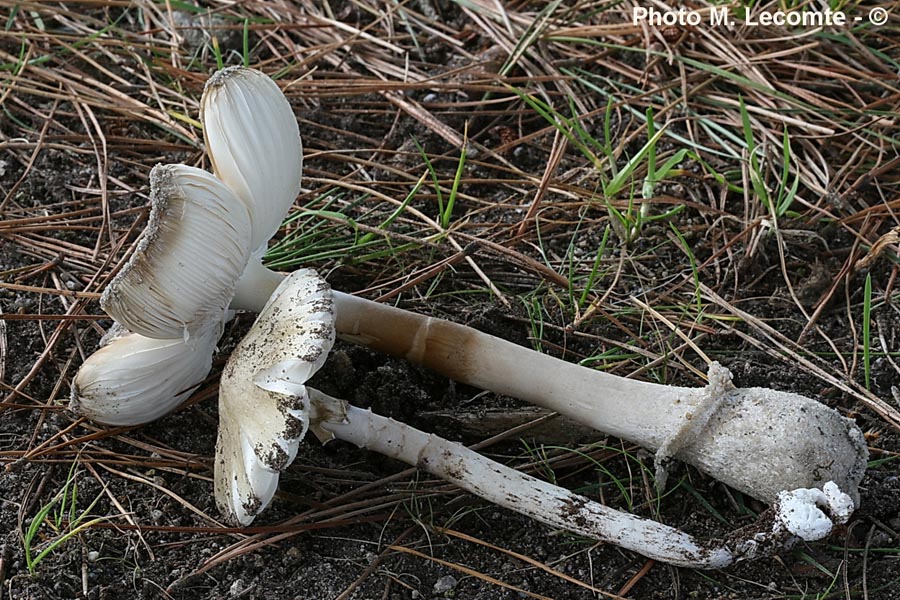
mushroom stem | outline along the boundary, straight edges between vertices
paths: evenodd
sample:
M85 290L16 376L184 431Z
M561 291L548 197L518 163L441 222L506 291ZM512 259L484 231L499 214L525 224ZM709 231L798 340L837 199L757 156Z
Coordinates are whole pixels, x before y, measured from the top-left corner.
M704 388L675 387L627 379L569 363L456 323L424 316L334 291L337 337L405 358L434 370L454 380L543 406L591 427L659 452L658 463L675 456L733 487L770 503L781 490L818 486L831 479L857 500L857 485L866 468L867 452L862 434L854 424L834 410L804 396L762 388L732 389L729 372L713 363L709 385Z
M230 308L234 310L246 310L258 313L267 302L269 297L285 278L285 274L271 270L263 266L258 258L252 257L241 275L235 287L235 294L230 303Z
M821 490L802 489L779 495L774 504L754 526L729 535L725 541L701 542L671 527L608 508L576 494L494 462L462 446L355 407L305 386L308 379L322 366L335 338L333 294L327 283L308 268L286 277L273 293L244 339L236 346L223 371L219 397L220 425L215 464L215 497L227 520L249 525L273 498L280 474L291 463L307 430L311 430L323 441L339 438L420 467L488 500L554 526L640 552L649 557L681 566L720 568L739 560L782 550L800 539L814 541L831 533L833 521L845 522L853 510L853 501L831 481Z
M335 326L338 338L401 357L429 368L456 381L520 399L558 412L590 427L657 452L659 485L665 480L664 462L675 456L724 483L769 503L783 490L820 486L831 479L858 502L858 484L865 470L868 455L864 438L856 425L825 405L800 395L761 388L732 388L728 371L715 364L711 368L710 384L704 388L675 387L622 378L555 358L456 323L425 316L333 290L336 317ZM255 262L247 269L261 272L245 276L254 286L237 285L243 308L259 311L282 278Z
M647 557L679 566L707 569L722 568L740 560L775 553L789 547L799 539L820 539L830 532L831 522L816 506L824 506L828 512L834 511L839 521L850 514L844 507L849 499L833 490L836 501L819 491L801 490L778 500L756 523L729 536L727 540L700 541L675 528L613 509L493 461L461 445L356 407L311 388L307 388L311 405L311 429L328 442L328 435L405 462L448 481L490 502L513 510L552 526L638 552ZM816 518L810 519L804 514L799 525L792 524L796 515L803 512L799 505L815 513Z

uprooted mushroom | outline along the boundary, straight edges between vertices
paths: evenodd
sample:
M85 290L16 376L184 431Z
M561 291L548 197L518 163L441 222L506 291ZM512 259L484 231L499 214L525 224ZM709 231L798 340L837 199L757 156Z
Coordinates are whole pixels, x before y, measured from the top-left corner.
M737 561L767 555L787 548L800 540L812 541L827 536L834 523L844 523L853 511L853 501L832 482L826 482L822 489L802 489L780 493L773 505L758 521L723 540L700 541L674 528L612 509L569 491L492 461L465 447L354 406L305 385L308 379L322 366L334 340L334 316L331 289L313 270L299 270L283 280L262 309L255 323L230 356L221 379L219 397L220 422L215 465L215 495L218 506L230 521L246 525L272 500L280 473L292 462L308 429L324 443L337 438L419 467L485 499L548 524L598 540L617 544L663 562L697 568L721 568Z
M250 256L251 228L248 210L220 180L205 171L183 165L156 166L150 174L153 208L149 222L131 259L106 288L100 302L117 323L101 342L102 347L81 366L73 385L72 408L92 419L111 425L127 425L152 421L177 407L208 374L217 341L228 317L228 305L238 278Z
M72 396L81 411L99 422L138 425L168 412L207 374L215 335L232 307L261 310L285 276L266 270L260 262L267 241L291 205L299 189L300 141L292 111L275 83L256 71L231 67L211 78L203 97L203 117L207 147L216 170L215 177L169 167L156 167L167 176L151 176L153 205L149 228L128 265L109 287L102 302L108 312L133 333L113 340L107 348L133 335L143 343L161 345L153 336L166 336L163 353L198 366L173 374L165 387L133 389L108 359L89 358L76 378ZM422 316L335 292L337 336L404 356L466 383L526 399L658 452L661 464L668 456L683 459L716 478L761 499L774 503L780 491L822 486L831 480L854 500L858 499L857 486L865 467L866 452L860 429L835 411L802 396L758 388L733 390L727 370L711 367L710 386L698 389L665 386L627 380L561 361L459 325ZM181 217L195 204L195 195L209 194L214 189L223 205L243 204L248 220L240 209L206 210L215 217L204 223L211 248L218 239L249 241L214 273L160 274L160 270L196 260L196 245L174 243L153 251L150 246L191 237L193 219ZM188 186L193 177L222 180L227 185ZM137 411L128 407L138 402L155 408ZM162 303L145 302L151 289ZM154 317L134 316L144 310L157 311ZM148 318L155 327L143 328ZM106 381L120 386L111 391ZM172 389L181 393L172 401Z
M186 165L157 165L150 174L152 208L148 224L131 258L102 293L101 306L115 319L117 335L108 335L101 341L102 349L87 359L73 383L72 407L92 420L113 425L132 425L149 422L173 410L201 383L210 370L213 353L242 273L254 271L248 265L259 264L266 247L300 190L302 151L299 129L289 104L273 80L258 71L247 69L226 69L209 78L203 100L215 97L217 105L226 106L222 119L233 113L266 115L259 123L231 121L220 126L216 111L204 115L206 144L224 149L216 153L216 175ZM130 370L112 367L108 356L145 362L146 367L136 386ZM257 285L248 276L240 280L244 289L254 289ZM245 143L228 143L227 136L240 137ZM252 190L266 201L254 204Z

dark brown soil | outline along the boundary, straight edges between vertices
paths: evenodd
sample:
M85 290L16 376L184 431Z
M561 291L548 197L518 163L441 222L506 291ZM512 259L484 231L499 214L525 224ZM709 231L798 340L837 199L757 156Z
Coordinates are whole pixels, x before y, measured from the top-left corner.
M752 326L712 328L700 343L705 353L729 367L739 387L762 385L815 397L855 419L868 436L873 463L861 487L862 503L850 523L822 542L800 546L791 552L710 573L651 563L639 555L560 532L472 497L419 472L392 479L405 465L338 442L322 446L310 438L282 479L276 500L248 532L220 528L210 480L216 441L216 374L253 317L245 314L229 324L212 374L188 407L145 427L113 432L80 421L65 409L71 378L110 320L0 320L1 382L6 404L0 407L0 599L104 598L413 599L504 600L530 597L579 600L618 594L639 600L711 599L900 598L900 479L894 459L900 449L899 434L874 412L775 350ZM569 293L535 267L474 242L471 253L513 301L508 307L486 293L479 278L461 263L392 300L407 308L460 322L574 362L632 344L656 356L681 343L666 331L643 335L657 325L631 313L626 324L644 337L634 342L620 326L596 316L572 330L573 314L553 299ZM552 472L559 484L704 538L720 538L751 521L765 506L687 467L675 465L667 494L657 503L639 465L652 469L652 457L616 439L553 424L493 444L484 452L512 466L527 464L541 452L570 458ZM340 342L312 384L374 411L465 443L476 444L524 419L527 407L518 401L461 385L399 360ZM418 153L393 154L414 136L428 151L443 177L452 178L459 150L373 92L369 95L293 98L307 148L305 204L324 208L322 179L353 176L358 166L326 152L336 148L381 147L366 175L392 189L408 191L395 169L422 171ZM79 254L98 242L97 222L85 227L50 228L29 236L26 229L0 229L0 281L21 286L99 291L92 277L120 260L126 243L109 263ZM97 206L96 198L80 190L98 186L92 157L46 147L28 167L21 151L0 153L0 200L15 188L6 219L32 217ZM649 225L630 247L612 237L609 266L623 256L627 275L615 282L612 268L594 284L598 296L615 283L606 314L625 314L629 296L654 297L660 308L693 301L689 263L666 223ZM762 235L751 259L740 241L734 256L705 267L699 277L745 311L796 341L806 322L785 284L776 236ZM832 222L797 218L783 223L786 266L802 306L812 312L859 241ZM539 264L562 264L582 210L579 253L591 261L609 217L603 206L575 206L557 193L540 216L542 230L509 247ZM147 169L157 161L201 161L200 150L145 123L124 123L114 113L99 111L100 128L125 140L162 136L167 146L155 151L110 141L109 176L145 193ZM857 361L862 314L847 314L861 305L865 272L847 277L801 342L805 352ZM324 259L315 262L336 289L390 291L386 282L454 254L444 243L391 257ZM510 187L495 180L496 168L473 156L456 213L469 219L460 230L476 236L518 223L523 216L509 207ZM83 512L101 520L52 550L28 573L24 536L36 515L65 485L74 461L78 510L44 522L31 544L37 553L70 527L69 518ZM723 248L709 231L721 225L732 238L742 231L737 223L713 224L718 211L691 204L670 221L684 236L698 265ZM62 315L74 298L0 286L0 307L4 315ZM524 136L545 126L541 120L487 112L468 124L476 143L497 146L504 126ZM143 195L118 193L111 197L112 230L132 241L147 214ZM517 168L540 176L549 155L550 133L508 155ZM888 302L877 302L872 317L896 357L900 323L895 292ZM890 400L900 378L892 361L876 357L871 367L871 392ZM641 376L683 386L703 384L673 358ZM266 534L269 544L196 572L247 534ZM897 258L876 263L869 271L878 292L891 289ZM366 225L377 227L395 208L365 201L355 215ZM683 176L665 195L694 198L707 193L696 179ZM331 3L335 14L361 27L367 19L354 3ZM854 211L882 202L875 185L856 189ZM54 136L66 128L85 134L81 120L65 105ZM624 376L644 362L628 357L599 363ZM469 115L464 108L441 115L448 125L461 132ZM434 63L453 52L432 39L423 50ZM437 3L461 30L472 26L455 7ZM434 215L434 197L422 195L410 205ZM25 93L21 97L47 113L54 101ZM415 236L417 227L404 217L396 223L395 233ZM443 88L429 103L455 102L457 93ZM726 210L741 213L744 200L726 193ZM193 95L201 78L195 73L182 79ZM704 363L690 351L680 354L702 372ZM558 447L580 448L603 466ZM0 151L14 127L0 125ZM101 314L96 300L83 303L88 314ZM542 329L530 326L535 307L541 313ZM354 497L339 499L369 483L376 485ZM15 55L19 47L7 39L1 47ZM624 494L611 483L613 477L624 483ZM344 223L337 228L346 237L353 231ZM59 245L48 249L37 244L46 239ZM333 522L321 511L335 507ZM10 392L30 376L18 395Z

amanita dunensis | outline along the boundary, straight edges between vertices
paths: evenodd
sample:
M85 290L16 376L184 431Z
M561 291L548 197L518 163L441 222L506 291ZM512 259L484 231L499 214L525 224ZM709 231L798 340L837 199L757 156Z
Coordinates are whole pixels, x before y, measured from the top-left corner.
M131 260L105 293L102 304L130 333L115 339L86 362L73 383L73 407L96 421L120 425L142 424L172 410L207 375L216 337L233 309L261 311L284 280L284 275L267 270L260 262L267 242L292 204L299 189L302 154L296 122L289 105L276 84L259 72L231 67L211 77L202 102L207 147L216 175L182 166L157 167L151 177L152 221ZM404 357L464 383L527 400L657 452L660 465L675 457L746 493L779 506L782 491L837 486L814 495L813 503L831 503L840 490L855 502L868 453L857 425L826 406L802 396L760 388L734 389L727 371L713 364L707 388L681 388L628 380L556 359L463 326L333 292L337 337ZM152 386L130 381L122 365L140 363L142 352L151 350L155 358L144 372L158 371L165 385ZM257 439L278 456L268 466L285 464L299 438L295 436L277 452L262 425L244 443L255 449ZM210 258L197 264L195 236L214 249ZM162 367L175 361L184 368L167 373ZM246 463L247 472L277 482ZM191 272L178 270L189 263ZM275 492L268 487L262 497ZM124 354L124 363L113 358Z

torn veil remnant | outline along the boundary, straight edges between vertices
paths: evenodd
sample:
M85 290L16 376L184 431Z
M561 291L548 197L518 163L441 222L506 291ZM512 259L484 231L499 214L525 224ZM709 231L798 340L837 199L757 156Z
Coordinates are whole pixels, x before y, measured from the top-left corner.
M306 382L321 365L334 340L334 320L331 288L311 270L299 270L281 282L261 311L255 323L231 355L221 380L219 402L220 425L215 466L215 493L218 506L229 520L247 526L271 502L280 474L294 458L306 430L312 430L324 442L333 439L344 440L419 467L489 501L557 527L601 541L613 543L660 561L695 568L721 568L741 560L773 554L799 541L821 539L830 533L833 522L844 523L852 511L853 501L832 482L825 483L824 490L802 489L782 493L756 524L741 529L724 540L699 541L677 529L613 509L490 460L465 447L354 406L306 386Z

